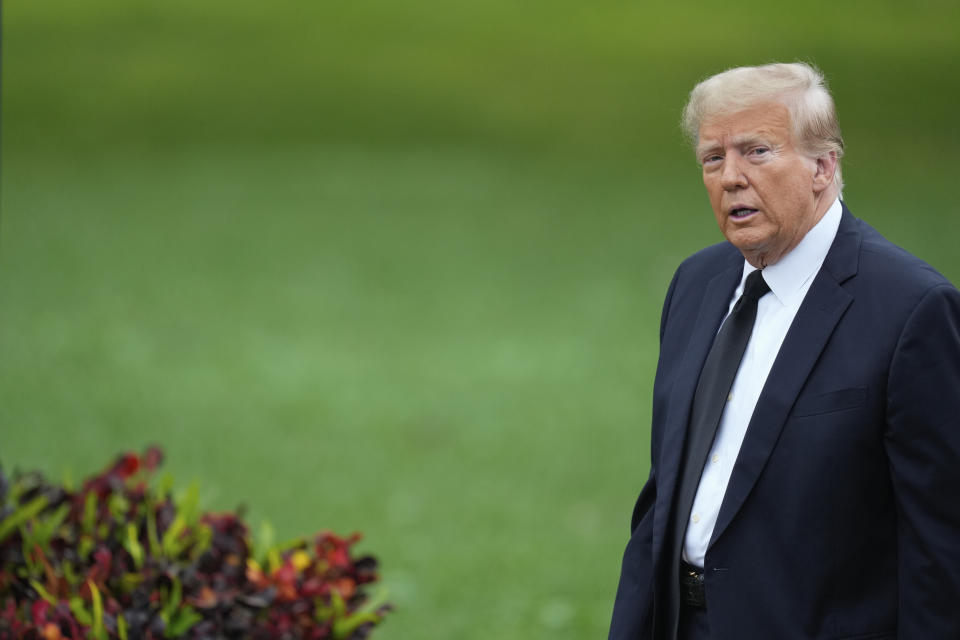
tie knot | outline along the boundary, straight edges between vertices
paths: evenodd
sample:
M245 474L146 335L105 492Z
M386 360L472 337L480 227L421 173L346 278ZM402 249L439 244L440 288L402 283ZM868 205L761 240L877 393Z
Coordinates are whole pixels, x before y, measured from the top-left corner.
M750 273L747 277L742 298L746 301L756 302L770 290L770 288L763 278L761 270L757 269Z

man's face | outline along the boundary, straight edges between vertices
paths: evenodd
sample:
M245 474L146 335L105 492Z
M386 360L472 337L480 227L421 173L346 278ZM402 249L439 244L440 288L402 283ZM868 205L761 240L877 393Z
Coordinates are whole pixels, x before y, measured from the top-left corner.
M822 205L820 196L829 184L819 174L817 161L799 151L790 126L790 117L787 108L779 102L769 102L750 107L743 110L706 119L700 127L697 157L702 166L704 183L719 226L726 239L739 249L753 266L760 268L774 263L796 246L804 236L819 220L832 201Z

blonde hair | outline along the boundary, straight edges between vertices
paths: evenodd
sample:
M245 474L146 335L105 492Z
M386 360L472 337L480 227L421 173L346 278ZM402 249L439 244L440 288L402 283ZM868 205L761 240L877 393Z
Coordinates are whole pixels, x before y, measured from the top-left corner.
M695 86L683 111L682 125L690 141L696 146L700 126L705 119L722 114L735 112L765 102L778 101L788 108L794 136L803 152L815 158L834 152L838 158L834 182L839 190L843 186L840 164L844 146L834 104L822 73L814 67L805 63L774 63L765 65L733 68L709 77Z

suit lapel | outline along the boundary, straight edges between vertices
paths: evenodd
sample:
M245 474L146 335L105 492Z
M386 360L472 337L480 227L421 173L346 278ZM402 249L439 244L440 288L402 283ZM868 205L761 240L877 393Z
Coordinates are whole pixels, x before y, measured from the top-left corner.
M692 402L701 369L720 325L727 311L730 299L742 276L744 258L738 253L733 254L727 266L708 283L699 308L696 322L676 374L668 405L669 409L664 423L663 438L658 465L657 492L654 527L654 557L660 557L658 550L663 541L669 522L683 451L685 445Z
M824 263L800 307L786 336L759 398L734 467L721 507L711 540L711 545L721 536L751 492L772 453L787 418L802 388L837 324L854 298L840 284L856 273L859 259L860 235L856 221L844 205L840 226L837 235Z

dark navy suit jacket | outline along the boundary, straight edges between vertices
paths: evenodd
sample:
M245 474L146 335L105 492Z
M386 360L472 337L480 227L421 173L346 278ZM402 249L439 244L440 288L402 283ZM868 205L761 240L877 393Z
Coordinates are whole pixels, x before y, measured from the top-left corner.
M787 334L758 401L731 476L705 560L707 611L713 640L873 639L960 640L960 292L934 269L883 238L844 208L838 234ZM667 639L675 633L676 613L668 605L677 577L667 575L666 538L692 401L700 369L742 274L743 256L725 242L697 253L680 265L669 288L662 314L660 355L654 387L650 476L635 506L609 636L610 640Z

